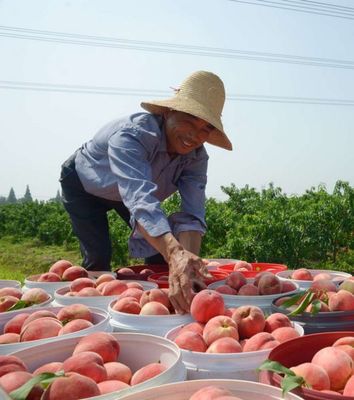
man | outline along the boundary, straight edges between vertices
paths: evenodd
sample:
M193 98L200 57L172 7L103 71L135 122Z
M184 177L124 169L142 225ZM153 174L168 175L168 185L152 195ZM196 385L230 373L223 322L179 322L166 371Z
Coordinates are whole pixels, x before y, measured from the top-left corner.
M62 193L64 205L71 218L74 233L78 236L83 257L83 266L90 270L110 270L111 246L106 212L114 208L133 230L128 244L132 257L145 257L145 263L157 263L160 256L169 266L169 298L178 313L188 312L192 296L192 285L208 275L206 267L198 256L202 237L206 230L205 217L205 192L208 156L203 144L206 142L232 151L232 145L223 130L221 114L225 99L224 85L218 76L210 72L197 71L185 79L171 99L145 102L140 105L150 113L138 113L112 122L104 127L63 164L61 176ZM178 190L182 200L181 212L173 214L167 218L161 209L161 202Z

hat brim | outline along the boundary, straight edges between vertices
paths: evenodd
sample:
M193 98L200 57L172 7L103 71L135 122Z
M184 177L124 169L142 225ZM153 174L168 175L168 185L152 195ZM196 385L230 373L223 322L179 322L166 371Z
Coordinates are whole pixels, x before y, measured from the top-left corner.
M220 118L213 116L210 110L205 109L201 104L189 98L185 100L174 96L174 98L165 100L144 102L141 103L141 107L154 114L160 115L164 113L167 109L171 109L187 113L206 121L215 127L215 128L210 134L206 141L210 144L220 147L227 150L232 150L233 148L232 144L224 131Z

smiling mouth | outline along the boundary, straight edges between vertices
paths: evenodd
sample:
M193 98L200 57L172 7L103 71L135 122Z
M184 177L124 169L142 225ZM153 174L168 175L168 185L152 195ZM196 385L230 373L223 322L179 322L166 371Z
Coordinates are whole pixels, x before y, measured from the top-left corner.
M188 148L192 148L193 147L193 143L182 139L181 140L184 146Z

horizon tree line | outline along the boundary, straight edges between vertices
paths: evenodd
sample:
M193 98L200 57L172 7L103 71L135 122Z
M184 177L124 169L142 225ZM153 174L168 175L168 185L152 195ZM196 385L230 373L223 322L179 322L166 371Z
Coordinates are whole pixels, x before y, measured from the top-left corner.
M13 188L12 186L7 197L3 196L0 196L0 205L3 204L12 204L21 203L32 202L34 201L28 184L27 183L25 192L23 197L17 198L17 197ZM61 202L62 199L61 194L59 189L58 189L55 197L49 199L49 201L52 201Z

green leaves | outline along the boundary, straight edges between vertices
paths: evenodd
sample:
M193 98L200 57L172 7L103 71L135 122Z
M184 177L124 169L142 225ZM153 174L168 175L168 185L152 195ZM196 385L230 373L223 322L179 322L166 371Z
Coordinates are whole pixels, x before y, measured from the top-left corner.
M293 296L289 299L282 303L280 307L283 308L288 308L297 305L295 309L288 314L289 317L299 315L303 313L310 304L312 305L311 314L316 314L320 311L321 307L321 301L316 298L316 294L310 289L306 290L308 291L303 291Z
M12 311L21 309L29 307L31 304L26 301L20 300L19 301L7 310L8 311Z

